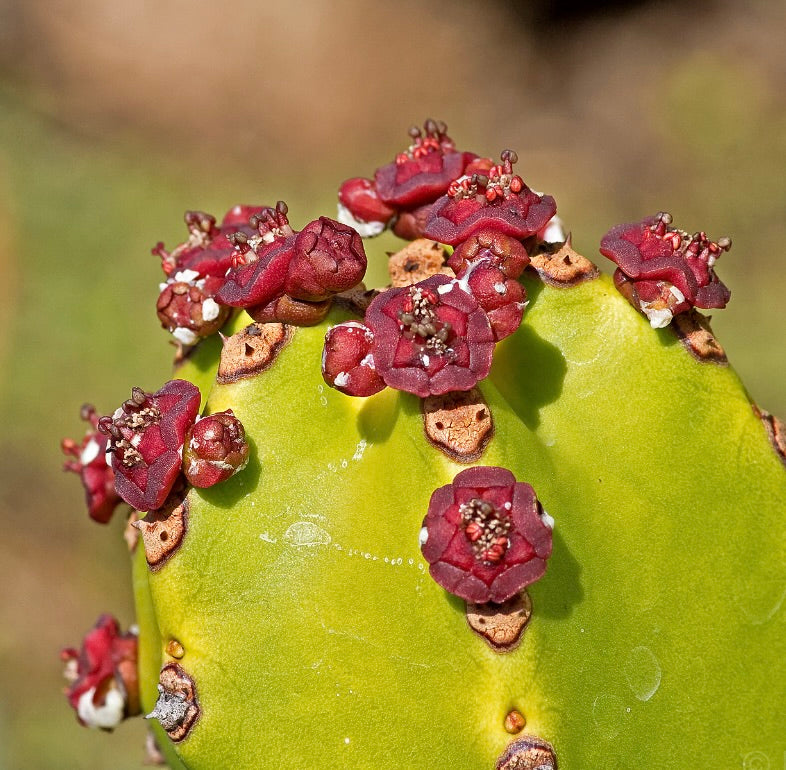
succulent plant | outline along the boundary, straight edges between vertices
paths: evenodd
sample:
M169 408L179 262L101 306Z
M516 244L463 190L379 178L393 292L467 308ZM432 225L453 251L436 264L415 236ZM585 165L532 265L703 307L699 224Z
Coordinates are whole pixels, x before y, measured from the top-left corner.
M68 469L81 474L91 517L106 524L116 507L127 503L137 628L123 635L116 620L104 615L79 650L65 650L70 700L82 723L107 730L141 710L151 722L154 758L175 768L557 768L776 767L786 751L786 633L786 426L751 402L699 308L724 307L729 297L713 266L730 241L676 231L666 213L610 229L600 250L619 266L614 282L573 249L559 222L553 197L534 192L513 169L517 154L504 150L500 163L457 149L442 122L410 130L411 146L367 178L351 178L339 188L339 222L323 216L295 231L286 205L232 207L220 226L210 214L187 212L188 240L169 252L157 244L166 278L156 310L179 344L175 378L151 393L135 387L129 400L107 417L85 408L89 429L82 442L64 441ZM387 257L362 241L388 228L411 241ZM388 261L390 286L368 289L361 279Z

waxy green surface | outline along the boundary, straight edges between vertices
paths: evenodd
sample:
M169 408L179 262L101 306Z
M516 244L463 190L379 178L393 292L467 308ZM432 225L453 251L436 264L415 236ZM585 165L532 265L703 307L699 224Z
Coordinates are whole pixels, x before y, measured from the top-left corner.
M505 714L515 707L528 719L525 731L552 742L562 768L723 768L780 766L786 748L786 472L732 369L692 358L669 329L653 331L603 277L568 289L551 288L528 276L530 303L520 330L497 347L491 376L480 385L494 417L495 436L478 464L503 465L534 486L545 508L556 520L553 554L544 578L529 589L535 612L518 651L498 655L467 627L463 603L431 581L417 542L430 494L463 469L430 445L424 436L419 398L389 390L368 399L350 398L324 385L319 368L325 327L346 318L336 312L320 327L298 329L272 367L253 378L211 388L208 410L234 409L251 439L251 462L242 473L213 489L191 491L189 528L181 548L158 573L149 573L140 552L135 558L143 703L151 711L167 642L175 637L187 650L180 663L196 682L203 715L176 751L186 768L489 768L512 738L502 727ZM176 373L206 387L209 355L203 353Z

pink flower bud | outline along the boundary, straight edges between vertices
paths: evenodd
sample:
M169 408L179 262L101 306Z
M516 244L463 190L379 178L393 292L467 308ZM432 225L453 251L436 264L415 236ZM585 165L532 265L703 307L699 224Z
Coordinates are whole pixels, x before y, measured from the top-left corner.
M186 477L193 486L203 488L212 486L229 478L246 466L249 454L249 446L245 436L245 430L239 419L234 416L231 409L201 418L193 425L187 435L183 455L183 469Z

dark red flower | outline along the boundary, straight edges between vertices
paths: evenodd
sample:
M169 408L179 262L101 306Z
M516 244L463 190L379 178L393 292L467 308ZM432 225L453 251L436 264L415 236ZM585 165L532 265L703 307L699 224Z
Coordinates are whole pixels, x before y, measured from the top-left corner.
M371 348L374 334L364 325L354 321L349 321L330 328L326 334L322 360L322 373L327 384L348 395L361 397L370 396L382 390L386 385L376 370Z
M516 331L521 323L526 303L526 293L523 286L514 278L508 277L502 269L489 260L484 259L471 263L457 275L461 283L466 283L469 289L487 315L491 323L495 341L499 341Z
M203 488L212 486L225 480L244 468L248 462L249 448L243 425L230 409L210 415L198 420L187 433L183 454L183 469L186 477L193 486Z
M66 690L66 695L80 723L86 726L112 730L123 719L140 713L139 691L137 669L137 634L131 631L122 635L116 618L104 613L98 620L95 626L83 639L81 649L68 648L61 650L61 659L64 664L64 674L69 684Z
M184 217L189 233L189 238L170 252L165 249L164 244L160 242L152 249L152 253L160 257L165 274L177 281L191 282L196 279L211 276L223 279L226 272L232 265L232 260L235 250L229 236L238 231L250 237L255 230L248 224L249 217L262 211L263 207L253 206L235 206L227 212L220 227L216 225L215 217L204 212L196 211L187 211Z
M388 290L377 296L367 310L365 322L373 335L371 350L376 371L388 386L424 397L456 390L468 390L487 375L490 369L494 343L494 338L489 319L474 297L455 280L443 275L435 275L412 286Z
M542 576L552 549L552 520L544 513L531 485L517 481L512 473L503 467L472 467L459 473L451 484L439 488L432 495L421 533L421 546L424 557L430 564L430 574L443 588L469 602L480 604L505 601Z
M456 151L454 142L447 134L447 127L443 122L427 119L422 130L414 125L410 130L411 144L405 151L399 154L393 162L376 170L375 177L377 194L382 202L397 209L410 209L432 202L445 193L449 184L463 173L465 167L475 155Z
M457 275L466 270L471 263L485 260L497 267L509 278L518 278L530 262L529 254L520 241L492 228L483 228L472 235L458 246L448 260L448 266L452 268Z
M730 296L728 288L714 274L714 264L720 254L731 247L731 240L723 237L716 242L709 240L704 231L693 234L671 227L672 217L667 213L662 212L641 222L619 225L611 229L602 239L600 252L619 265L615 280L620 287L632 282L630 297L634 305L647 315L653 328L667 325L674 315L694 307L705 308L721 308L726 306Z
M232 265L227 274L225 283L217 293L216 298L220 303L237 307L246 307L268 303L282 294L296 237L287 217L288 210L284 201L279 201L275 208L266 207L258 214L251 217L250 223L256 229L256 234L249 236L241 232L231 237L236 250Z
M346 180L341 186L338 193L338 221L355 229L363 237L372 237L378 235L383 231L395 214L395 209L380 200L374 181L366 178L357 177Z
M115 481L113 472L106 462L106 451L108 438L98 430L98 416L94 407L89 404L82 406L81 416L90 426L80 444L70 439L65 439L60 443L64 453L77 459L67 461L64 465L64 469L79 474L84 488L89 516L98 523L108 523L116 507L121 501L115 490Z
M501 163L491 168L487 175L475 173L470 176L464 176L451 182L446 194L434 203L425 230L425 236L443 243L457 245L482 229L490 228L519 239L523 239L535 234L542 229L556 212L556 203L551 196L537 194L525 185L521 177L513 173L512 166L517 160L516 152L505 150L501 155Z
M115 474L115 488L120 497L138 511L152 511L161 507L180 472L185 435L196 419L200 404L200 392L194 385L184 380L171 380L153 395L138 388L132 389L132 398L126 401L113 415L100 418L97 426L109 439L109 450L112 455L112 468Z
M326 299L338 293L351 289L361 281L365 273L367 262L361 237L353 228L326 217L321 217L307 225L296 237L284 287L284 292L294 299L314 302Z
M202 278L195 278L189 281L171 279L164 285L157 302L157 314L163 327L172 333L177 341L186 346L195 344L198 340L217 332L223 325L231 312L229 307L220 304L214 299L225 279L212 276Z

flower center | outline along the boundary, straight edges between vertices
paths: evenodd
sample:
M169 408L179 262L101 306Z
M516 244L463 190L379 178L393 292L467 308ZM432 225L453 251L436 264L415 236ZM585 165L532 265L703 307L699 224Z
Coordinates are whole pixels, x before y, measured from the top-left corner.
M398 318L406 338L417 341L427 350L435 354L444 355L450 352L447 342L452 328L450 322L439 320L435 309L438 304L439 300L436 294L428 288L412 287L402 309L398 314Z
M471 543L476 559L495 564L500 563L508 548L508 535L511 525L508 517L500 514L499 510L489 501L478 498L473 498L459 507L459 511L467 538Z
M477 173L454 180L448 187L448 195L455 200L475 198L481 203L484 199L490 203L498 199L508 199L521 192L524 187L523 179L513 172L513 166L518 160L517 154L511 150L504 150L501 154L501 163L491 167L486 175Z
M711 241L703 231L697 232L691 235L685 231L669 227L672 222L672 216L667 212L659 212L649 229L656 237L670 243L675 253L680 256L700 259L706 263L709 268L713 266L721 252L730 250L732 244L730 238L722 237L717 242Z
M416 126L412 126L409 131L412 142L406 151L398 154L396 158L396 164L401 165L409 161L417 160L433 152L451 152L455 150L455 145L452 139L447 135L447 125L443 122L429 119L425 122L423 130Z

